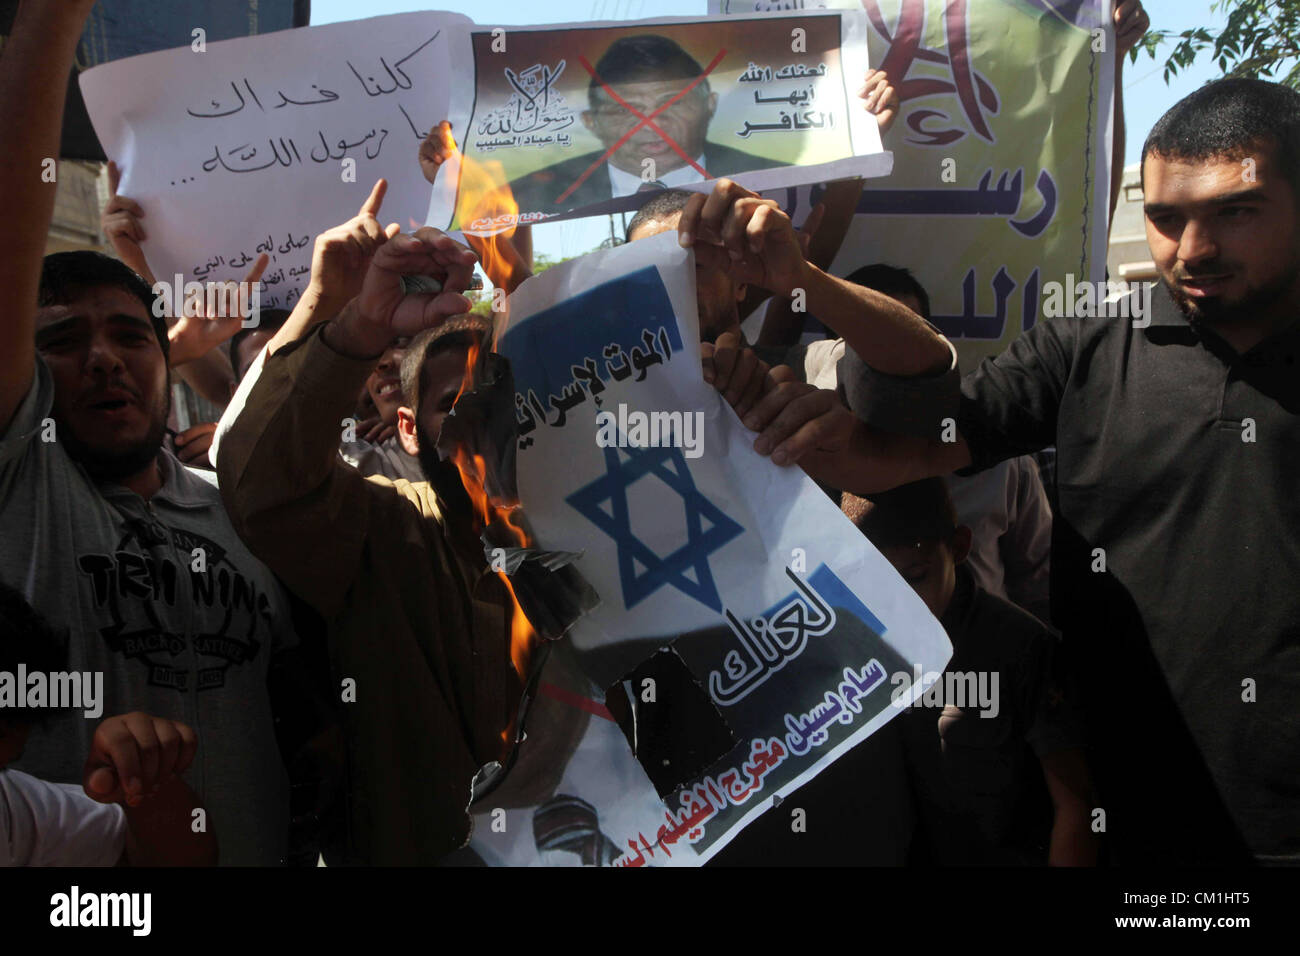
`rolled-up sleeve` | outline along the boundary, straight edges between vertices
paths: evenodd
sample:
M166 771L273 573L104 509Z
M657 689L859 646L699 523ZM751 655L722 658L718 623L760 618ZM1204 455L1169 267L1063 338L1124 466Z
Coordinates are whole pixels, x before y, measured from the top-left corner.
M931 439L939 438L944 418L956 418L960 402L961 380L955 348L946 340L952 354L950 367L942 374L904 377L885 374L874 369L848 347L838 364L838 380L843 389L845 401L859 419L882 431Z

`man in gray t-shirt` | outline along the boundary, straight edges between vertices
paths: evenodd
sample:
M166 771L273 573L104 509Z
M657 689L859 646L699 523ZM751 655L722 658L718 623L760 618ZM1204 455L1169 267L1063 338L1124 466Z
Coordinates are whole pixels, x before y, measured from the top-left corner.
M283 861L288 823L287 780L276 744L266 678L273 654L293 639L286 599L273 575L247 551L231 526L212 478L183 466L161 443L167 408L166 326L152 316L152 291L124 265L93 253L64 253L46 257L41 279L30 382L13 413L0 420L0 581L18 589L69 641L69 669L104 673L104 713L145 711L193 726L202 743L187 779L203 800L224 864L267 865ZM75 711L35 733L20 769L52 781L78 782L96 722Z
M145 281L116 260L83 251L42 257L56 199L50 158L58 155L67 76L94 0L24 0L0 55L0 201L6 224L0 231L0 287L7 297L0 318L0 580L22 593L33 607L69 638L68 669L103 672L102 712L118 715L139 710L188 724L199 736L198 756L185 778L203 799L222 863L276 863L283 857L288 823L287 781L275 744L266 680L270 656L290 634L284 599L271 574L245 550L229 524L216 489L162 450L169 396L168 331ZM20 770L56 782L79 782L96 724L77 708L32 738Z

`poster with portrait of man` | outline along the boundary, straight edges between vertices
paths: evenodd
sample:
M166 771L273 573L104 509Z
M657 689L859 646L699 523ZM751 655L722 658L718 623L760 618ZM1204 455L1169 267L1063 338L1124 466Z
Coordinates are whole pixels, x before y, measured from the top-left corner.
M852 176L887 175L892 158L882 150L876 123L855 95L867 70L866 25L861 11L819 11L742 17L678 18L549 27L469 27L468 42L453 45L452 133L460 150L440 175L428 218L431 224L482 232L522 223L635 208L648 190L694 187L725 176L755 189Z

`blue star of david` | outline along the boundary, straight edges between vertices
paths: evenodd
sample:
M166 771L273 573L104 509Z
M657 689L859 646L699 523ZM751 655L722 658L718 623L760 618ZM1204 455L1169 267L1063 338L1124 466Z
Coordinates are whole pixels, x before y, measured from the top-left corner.
M708 556L742 533L744 529L697 490L680 447L645 448L604 448L607 473L566 498L566 502L617 542L619 571L625 607L631 608L667 584L720 613L723 607L711 573ZM658 478L681 496L685 508L688 539L685 544L662 559L631 531L627 488L648 473ZM612 514L600 507L608 500ZM647 569L637 575L637 564ZM693 569L696 581L686 576Z

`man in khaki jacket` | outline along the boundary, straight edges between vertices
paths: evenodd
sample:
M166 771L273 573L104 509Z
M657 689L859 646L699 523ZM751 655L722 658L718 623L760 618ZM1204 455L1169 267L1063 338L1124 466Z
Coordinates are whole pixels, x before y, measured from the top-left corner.
M345 716L348 763L349 862L376 864L430 864L467 840L472 779L480 766L503 757L505 733L522 691L509 656L511 604L504 586L488 566L464 508L450 507L430 483L362 476L338 457L341 422L349 416L362 384L392 340L417 333L469 308L458 292L403 296L402 274L435 275L449 291L466 289L475 258L469 251L431 228L406 236L379 227L373 217L383 190L378 187L362 214L344 227L362 254L347 261L360 289L335 282L328 250L318 243L308 321L290 321L269 347L260 376L229 410L216 458L222 493L232 521L247 546L328 622L331 661ZM438 402L417 404L418 419L439 414ZM340 311L329 304L358 291Z

